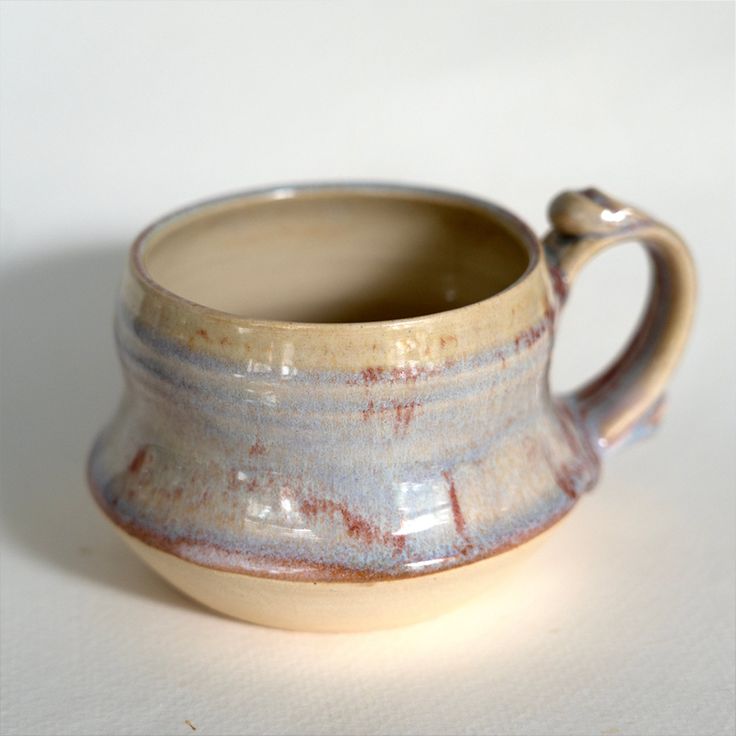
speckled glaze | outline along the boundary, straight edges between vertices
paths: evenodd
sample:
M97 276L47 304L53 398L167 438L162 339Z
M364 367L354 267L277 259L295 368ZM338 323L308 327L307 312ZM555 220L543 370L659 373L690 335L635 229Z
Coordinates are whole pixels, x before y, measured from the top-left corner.
M339 630L403 623L405 618L377 615L386 597L368 589L378 583L398 609L431 579L429 597L441 596L448 573L485 561L538 535L561 518L596 481L605 450L643 432L658 416L665 383L683 346L690 320L694 290L692 265L683 243L671 230L594 190L560 195L551 206L552 231L542 245L516 217L486 202L444 192L373 185L322 185L255 192L202 204L168 217L144 232L133 246L116 314L116 337L127 385L117 414L96 440L89 462L90 481L97 503L143 557L184 591L225 613L277 626ZM486 298L432 314L376 321L326 323L254 318L204 306L164 288L155 278L157 249L176 267L176 232L200 227L202 249L207 247L207 228L241 212L278 205L333 207L318 215L324 219L345 199L420 202L424 214L436 207L488 222L494 229L484 247L495 248L494 237L517 250L497 263L525 263ZM551 397L547 379L556 320L578 266L598 251L623 239L645 242L655 264L651 306L630 346L611 369L572 396ZM269 610L248 606L264 591L276 590ZM308 615L299 601L305 582L312 586ZM241 582L249 593L219 594ZM319 242L320 233L312 228L309 243ZM274 272L272 289L279 290L279 276Z

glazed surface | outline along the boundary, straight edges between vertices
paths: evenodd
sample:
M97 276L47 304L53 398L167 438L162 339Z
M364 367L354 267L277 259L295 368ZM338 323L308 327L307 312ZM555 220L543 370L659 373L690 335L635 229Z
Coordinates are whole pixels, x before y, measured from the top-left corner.
M175 297L152 277L146 266L160 258L153 270L163 278L167 261L162 255L179 246L206 248L208 227L199 227L196 209L150 229L134 247L116 316L116 335L127 386L116 417L99 437L90 459L90 480L100 506L119 527L149 545L205 567L289 580L338 581L391 579L431 573L479 560L520 544L558 520L597 479L599 460L566 404L553 402L548 389L548 370L559 296L534 236L513 217L472 199L431 193L418 195L429 211L448 206L467 232L469 219L488 220L477 245L495 257L500 274L493 298L423 317L351 324L311 324L249 319ZM201 283L202 258L192 263L192 275L173 257L179 280ZM238 199L208 205L202 217L231 212ZM225 237L213 252L214 261L235 246ZM378 200L409 196L402 189L378 191ZM170 235L186 225L195 234L178 241ZM382 227L389 228L395 210L388 206ZM272 289L284 287L274 275Z
M578 494L592 485L598 473L598 459L581 437L572 416L548 396L547 375L555 312L550 291L542 279L546 299L537 301L538 312L529 323L517 324L515 336L496 344L461 343L453 333L416 335L416 344L438 345L423 361L397 365L369 363L354 369L302 367L292 341L273 341L270 363L219 355L197 349L211 337L195 324L185 342L146 323L123 302L116 317L118 342L128 384L116 418L98 439L89 470L100 505L119 526L148 544L208 567L265 576L321 580L379 579L432 572L480 559L515 546L548 526L569 510ZM443 342L453 357L443 356Z

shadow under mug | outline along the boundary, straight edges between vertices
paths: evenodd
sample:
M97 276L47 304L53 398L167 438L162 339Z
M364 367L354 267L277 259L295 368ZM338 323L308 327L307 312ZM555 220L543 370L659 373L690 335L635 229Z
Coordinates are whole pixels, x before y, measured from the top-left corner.
M214 609L257 623L297 629L347 630L396 625L431 616L488 587L546 529L564 516L597 479L605 451L647 431L659 419L664 388L685 343L694 307L694 271L686 246L670 228L594 189L562 193L550 205L551 231L541 243L517 217L489 202L444 191L371 184L326 184L269 189L213 200L170 215L146 230L133 245L116 313L116 335L127 386L116 416L98 437L90 457L89 479L99 506L140 556L179 589ZM551 396L548 375L555 323L574 277L589 257L624 240L642 242L651 258L653 275L648 309L627 348L608 370L570 396Z

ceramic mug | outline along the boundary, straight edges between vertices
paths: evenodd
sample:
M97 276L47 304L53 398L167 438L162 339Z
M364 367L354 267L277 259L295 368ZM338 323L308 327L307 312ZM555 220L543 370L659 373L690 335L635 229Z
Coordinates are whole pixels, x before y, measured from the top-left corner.
M594 486L607 451L648 430L659 416L664 389L685 342L693 309L695 272L684 243L670 228L594 189L563 193L550 204L551 233L541 243L521 220L492 203L444 191L372 184L330 184L274 188L206 202L170 215L144 231L133 244L114 323L126 391L113 420L100 434L90 456L89 477L96 501L136 552L160 574L193 598L224 613L258 623L297 629L346 630L395 625L431 616L488 587L533 539L568 513L582 493ZM555 326L570 285L586 261L605 248L627 240L643 243L651 259L653 276L648 308L630 344L606 372L570 396L552 396L547 379Z

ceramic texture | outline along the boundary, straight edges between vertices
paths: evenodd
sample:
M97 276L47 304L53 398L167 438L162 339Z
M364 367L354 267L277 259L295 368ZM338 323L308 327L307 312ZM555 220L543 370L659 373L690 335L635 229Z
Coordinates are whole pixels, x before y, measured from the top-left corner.
M597 479L604 450L641 434L658 418L663 390L689 330L694 291L692 266L682 241L669 229L594 190L561 195L550 208L554 229L542 246L518 219L491 204L446 192L365 185L326 185L251 193L200 205L165 219L145 232L134 245L116 313L116 337L127 385L117 415L98 437L89 460L90 483L100 507L153 567L188 594L217 609L248 620L290 628L345 630L407 622L401 607L413 602L411 621L454 604L487 586L488 577L467 572L534 537L564 516ZM624 356L606 373L570 397L550 396L548 374L555 324L572 279L586 258L623 239L645 243L655 265L650 308ZM400 292L397 310L448 302L444 311L373 321L305 322L266 316L296 314L326 292L338 300L343 277L351 293L390 277L405 241L420 255L428 232L443 231L431 259L417 261L386 293ZM379 314L384 291L379 294L362 313ZM290 257L276 268L281 246ZM310 292L309 283L323 277L324 284ZM449 267L456 277L448 283L443 274ZM310 313L329 315L317 304ZM248 317L264 305L264 316Z

